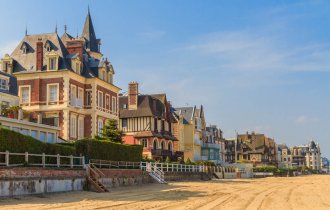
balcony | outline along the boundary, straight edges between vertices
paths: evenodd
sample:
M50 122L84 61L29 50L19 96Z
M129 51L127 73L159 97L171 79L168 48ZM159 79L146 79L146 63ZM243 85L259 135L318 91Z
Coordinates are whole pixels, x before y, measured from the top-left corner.
M207 148L220 149L220 145L219 144L211 143L204 143L203 141L202 146L203 148Z
M118 115L119 114L115 111L108 109L107 109L103 107L97 106L96 109L100 111L105 113L114 115Z
M202 145L202 141L200 139L196 138L194 140L194 144L197 145Z
M161 156L165 157L169 156L167 157L172 157L173 155L172 151L168 150L156 149L152 149L151 151L152 155L157 156Z
M70 105L77 108L83 108L83 104L81 99L77 98L72 98L70 102Z

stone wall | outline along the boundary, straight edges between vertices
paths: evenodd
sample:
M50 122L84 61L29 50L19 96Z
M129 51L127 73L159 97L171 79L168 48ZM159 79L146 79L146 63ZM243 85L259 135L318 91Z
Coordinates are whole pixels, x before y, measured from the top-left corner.
M71 169L55 169L33 168L25 167L27 168L0 168L0 196L16 196L38 194L57 192L72 191L83 190L83 186L85 185L85 170L79 169L75 170Z

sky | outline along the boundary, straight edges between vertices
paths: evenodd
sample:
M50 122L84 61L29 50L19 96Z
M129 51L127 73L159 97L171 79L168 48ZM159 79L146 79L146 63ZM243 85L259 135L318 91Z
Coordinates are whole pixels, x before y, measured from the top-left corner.
M305 144L313 139L320 144L322 155L330 158L330 47L330 1L324 0L301 1L287 0L248 1L244 0L122 0L97 1L87 0L31 0L27 1L13 0L8 1L0 0L2 6L0 10L0 55L9 54L24 36L26 27L29 34L54 32L57 24L59 36L63 35L65 23L68 27L68 31L72 36L80 35L89 5L96 34L102 41L102 52L113 64L115 71L115 84L125 92L130 81L139 81L140 93L166 93L168 98L175 107L203 105L207 123L218 125L223 131L225 137L234 137L236 132L241 133L255 131L274 138L277 143L285 143L289 146Z

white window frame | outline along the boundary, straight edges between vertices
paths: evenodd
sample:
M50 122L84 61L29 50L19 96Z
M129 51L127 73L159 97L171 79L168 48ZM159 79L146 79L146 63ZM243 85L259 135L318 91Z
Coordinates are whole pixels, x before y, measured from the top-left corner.
M105 108L103 106L104 102L103 104L104 100L103 93L102 91L98 91L97 98L97 106L101 108ZM99 101L100 97L99 97L101 94L102 98L101 96L102 100L102 102L100 105L100 99Z
M78 99L81 100L81 103L83 107L84 101L84 89L80 87L78 87L77 96Z
M78 119L78 139L80 139L84 138L84 118L83 116L79 116Z
M19 86L19 91L20 103L23 104L30 104L31 102L31 85L21 85L23 86ZM24 88L28 88L28 94L29 92L28 96L29 94L28 98L28 101L23 103L22 89Z
M0 89L5 90L9 90L9 78L8 77L4 77L0 76ZM3 85L2 86L1 81L5 81L5 84Z
M98 135L102 134L103 129L104 125L103 119L98 119L97 127Z
M87 106L91 106L92 104L92 91L93 90L89 89L85 91L86 97L86 104ZM90 97L87 97L88 94L90 94Z
M109 107L109 111L111 106L110 103L110 98L111 98L109 94L105 94L106 106L107 107Z
M48 70L50 71L54 71L58 70L58 57L54 56L50 56L48 59ZM51 60L54 60L54 66L55 67L51 68L51 62L52 64Z
M77 137L77 115L73 114L70 114L70 137L75 138Z
M71 106L76 105L76 101L75 101L77 98L77 86L72 84L70 84L70 104L73 105ZM71 91L74 89L76 91Z
M112 95L111 102L111 110L113 114L116 114L117 112L117 98L113 96Z
M50 102L58 102L59 100L59 84L57 83L49 83L51 84L47 84L47 104ZM51 95L49 94L51 94L50 90L50 86L56 86L57 90L55 91L57 91L57 95L55 100L51 100Z

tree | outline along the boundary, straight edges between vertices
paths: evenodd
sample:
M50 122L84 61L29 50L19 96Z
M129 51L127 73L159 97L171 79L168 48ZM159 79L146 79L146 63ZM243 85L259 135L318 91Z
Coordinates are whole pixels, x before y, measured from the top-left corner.
M117 125L117 121L113 119L109 119L104 127L103 126L102 132L101 134L95 137L95 139L100 140L107 140L118 143L123 143L122 140L123 133L122 131L118 129Z

